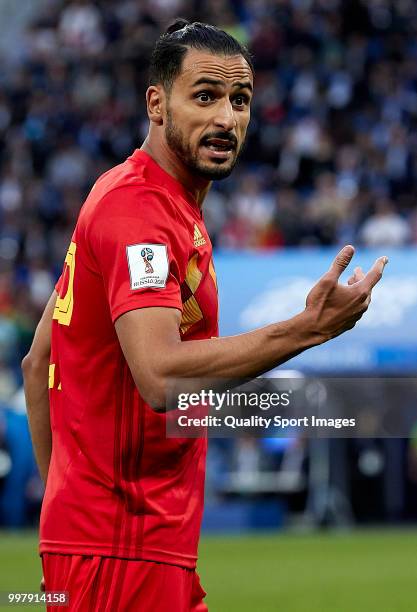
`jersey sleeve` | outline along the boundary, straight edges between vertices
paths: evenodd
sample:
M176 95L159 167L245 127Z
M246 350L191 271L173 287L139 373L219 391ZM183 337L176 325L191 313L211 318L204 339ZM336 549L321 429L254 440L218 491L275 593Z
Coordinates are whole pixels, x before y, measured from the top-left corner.
M55 284L54 289L59 296L61 288L63 280L63 276L62 273L61 273Z
M113 322L125 312L139 308L157 306L177 308L182 311L182 304L180 288L182 271L187 258L184 249L184 228L171 201L162 191L140 186L128 186L111 191L100 200L88 230L87 238L90 249L104 284Z

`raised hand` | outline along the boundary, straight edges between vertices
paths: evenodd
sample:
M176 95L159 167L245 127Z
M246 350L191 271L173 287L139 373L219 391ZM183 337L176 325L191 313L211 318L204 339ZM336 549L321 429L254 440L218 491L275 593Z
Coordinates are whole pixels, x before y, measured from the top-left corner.
M382 277L384 268L388 260L386 256L379 257L365 276L360 267L355 268L354 274L350 278L347 286L339 283L339 278L350 262L354 254L354 247L348 244L338 254L334 260L328 272L324 274L307 296L306 305L306 311L309 313L314 330L320 337L322 343L354 327L356 323L362 316L369 306L371 299L372 290Z

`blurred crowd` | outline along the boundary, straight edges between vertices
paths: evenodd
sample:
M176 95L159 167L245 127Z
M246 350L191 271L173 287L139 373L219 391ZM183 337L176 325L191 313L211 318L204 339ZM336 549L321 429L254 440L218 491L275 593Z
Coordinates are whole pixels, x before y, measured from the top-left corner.
M27 28L0 58L0 398L9 395L10 378L2 375L5 363L19 376L19 363L30 342L35 324L58 275L81 204L98 175L126 158L143 141L148 125L144 100L149 56L156 38L175 15L205 21L222 27L250 48L256 68L255 95L247 142L237 169L229 179L216 184L206 201L206 221L217 248L271 248L330 245L349 242L367 246L399 246L417 243L417 215L415 206L417 170L417 8L415 0L155 0L43 0Z

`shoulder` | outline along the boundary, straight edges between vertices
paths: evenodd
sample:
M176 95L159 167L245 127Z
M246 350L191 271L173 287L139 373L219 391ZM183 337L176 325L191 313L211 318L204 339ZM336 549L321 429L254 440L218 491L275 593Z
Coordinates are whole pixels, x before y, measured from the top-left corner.
M113 187L93 200L87 199L79 218L77 225L77 235L90 244L96 244L100 242L117 242L121 240L135 242L165 237L173 244L179 241L186 241L188 234L188 229L173 199L165 189L145 182L123 184Z
M91 191L81 211L79 221L83 225L97 224L104 220L108 223L112 218L114 221L130 219L145 219L149 223L165 220L170 223L181 222L181 217L174 200L167 190L145 181L132 181L127 183L121 183L110 185L104 191L101 187L95 194L95 188Z

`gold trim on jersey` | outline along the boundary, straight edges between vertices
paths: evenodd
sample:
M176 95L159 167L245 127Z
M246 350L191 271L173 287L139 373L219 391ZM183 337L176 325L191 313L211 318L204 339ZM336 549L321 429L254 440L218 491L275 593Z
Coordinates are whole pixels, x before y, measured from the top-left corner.
M197 252L190 260L188 263L185 281L192 294L183 304L183 310L180 327L181 334L184 334L194 324L203 319L203 314L194 295L200 284L202 278L202 274L197 265L198 257Z
M215 270L212 258L211 257L209 264L209 273L215 285L216 289L216 291L218 290L217 279Z

